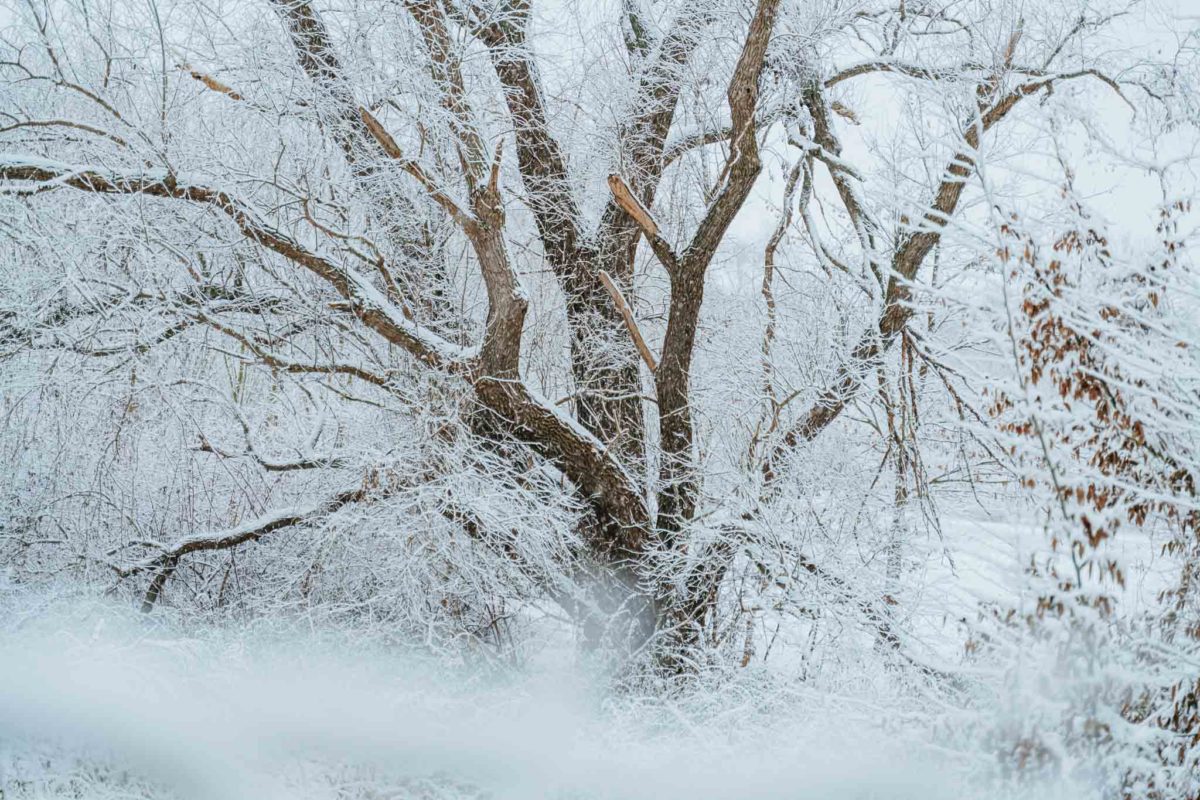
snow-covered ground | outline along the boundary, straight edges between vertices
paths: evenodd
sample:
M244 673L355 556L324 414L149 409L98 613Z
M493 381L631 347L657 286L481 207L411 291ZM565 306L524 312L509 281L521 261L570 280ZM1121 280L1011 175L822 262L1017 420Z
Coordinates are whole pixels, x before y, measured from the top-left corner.
M176 797L209 800L343 798L737 798L966 798L1086 796L1064 786L1005 785L984 742L991 722L975 711L938 704L895 686L839 692L779 682L764 671L753 671L705 691L649 700L611 692L611 681L563 663L533 668L519 675L447 667L313 630L185 631L113 607L32 601L7 596L0 655L0 784L4 797Z

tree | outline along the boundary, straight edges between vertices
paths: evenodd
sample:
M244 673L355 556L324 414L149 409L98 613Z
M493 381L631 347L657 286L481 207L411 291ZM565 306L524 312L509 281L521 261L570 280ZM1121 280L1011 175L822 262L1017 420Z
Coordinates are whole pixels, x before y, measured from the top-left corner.
M547 73L558 56L538 39L539 19L529 0L409 0L326 9L306 0L276 0L221 15L197 4L153 5L149 21L122 4L28 4L7 34L0 175L6 204L6 261L52 278L27 289L39 302L30 309L15 292L3 320L10 361L20 355L34 374L91 359L130 386L127 409L152 386L157 402L180 409L200 396L220 398L222 420L206 412L189 421L208 474L243 466L294 483L307 502L264 509L213 531L83 549L121 581L141 581L145 608L153 608L189 560L327 521L357 507L417 492L447 525L485 548L491 566L565 608L596 638L654 643L661 663L676 671L696 662L734 564L746 562L772 582L762 531L791 493L790 465L861 397L915 317L914 295L951 221L962 214L980 155L1019 112L1052 108L1056 90L1087 81L1120 95L1126 89L1084 45L1122 10L1070 2L1025 19L1016 4L717 2L654 4L637 0L577 13L601 36L619 30L623 50L595 68L603 85L591 90ZM697 432L720 424L722 409L697 399L697 355L716 331L704 328L705 291L733 228L763 188L764 152L790 151L782 216L767 249L762 283L767 319L755 346L766 372L750 393L764 411L753 435L732 449L748 455L732 482L718 476ZM775 258L797 219L829 290L860 294L846 352L836 340L819 359L835 365L825 384L787 391L780 363ZM933 141L904 164L925 166L925 178L904 177L905 201L871 187L874 163L843 142L860 115L848 105L853 85L871 79L947 113ZM320 421L295 458L277 458L259 443L291 406L312 417L331 404L380 406L358 417L359 445L399 424L419 457L333 441ZM834 602L848 604L892 650L903 646L886 600L865 594L788 542L786 556ZM45 509L26 520L20 553L68 542L36 533ZM541 503L575 522L530 533L531 509ZM640 317L639 277L647 297L665 308L661 330ZM163 375L153 353L170 346L192 355ZM526 510L474 502L480 474L489 489ZM275 408L256 422L242 408L247 401ZM608 124L595 142L588 127ZM536 276L545 263L554 285Z

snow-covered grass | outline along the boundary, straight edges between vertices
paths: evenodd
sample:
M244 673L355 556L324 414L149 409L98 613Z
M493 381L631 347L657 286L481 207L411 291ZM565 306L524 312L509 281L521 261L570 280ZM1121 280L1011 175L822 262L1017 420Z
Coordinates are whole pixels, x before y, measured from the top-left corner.
M993 721L880 677L873 687L817 688L754 670L666 697L641 696L564 659L506 674L458 669L352 641L339 634L290 629L186 630L108 606L56 602L7 595L0 638L0 789L3 797L172 797L220 800L284 798L688 798L858 798L1085 797L1062 786L1004 786L985 743Z

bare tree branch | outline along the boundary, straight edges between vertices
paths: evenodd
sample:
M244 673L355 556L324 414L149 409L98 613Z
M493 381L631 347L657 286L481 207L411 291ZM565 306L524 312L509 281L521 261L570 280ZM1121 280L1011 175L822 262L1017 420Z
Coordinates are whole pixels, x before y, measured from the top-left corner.
M703 217L687 248L670 270L671 288L670 312L656 382L663 460L660 475L663 487L660 492L658 528L673 532L694 515L698 483L692 463L693 428L689 399L689 380L706 270L733 219L746 200L761 169L755 121L759 92L758 87L780 0L759 0L727 92L735 132L722 186Z
M912 315L911 283L929 254L940 240L944 229L955 212L975 164L972 152L977 150L982 135L1002 121L1021 100L1053 86L1057 77L1024 83L981 108L978 117L970 121L960 134L967 149L956 153L947 165L932 202L920 220L902 240L893 254L882 314L875 328L864 334L835 375L833 383L822 391L815 402L788 430L763 464L762 470L767 486L774 484L786 456L800 444L812 440L838 417L857 392L879 355L890 347ZM999 86L998 80L990 79L979 87L985 98ZM1087 76L1087 72L1062 76L1067 79ZM1012 53L1015 34L1005 52Z
M600 277L613 300L620 310L630 334L634 341L648 369L653 374L657 367L656 361L637 324L632 311L620 290L605 271L601 271Z
M678 257L667 241L661 237L658 226L651 214L634 195L624 180L617 174L609 175L608 184L614 200L637 225L650 244L662 264L669 270L674 269L678 261Z
M212 206L230 218L244 236L324 279L348 302L353 315L373 331L427 365L468 380L487 409L512 423L511 433L557 465L610 520L605 531L613 537L610 548L643 540L648 522L644 501L636 485L599 440L558 413L547 401L534 395L518 381L517 371L524 302L506 260L501 260L502 239L494 218L485 221L481 234L491 261L483 266L491 300L499 298L501 308L489 311L488 331L481 349L464 349L409 321L385 296L352 268L310 251L264 222L253 210L223 191L199 185L178 183L173 176L123 175L41 161L32 164L25 160L0 158L0 180L30 185L27 190L67 188L98 194L135 194L187 201ZM491 215L503 211L486 189L478 192L478 207Z
M301 508L288 508L274 511L227 529L188 536L163 549L160 554L126 566L115 568L117 575L123 578L162 568L189 554L200 552L229 549L247 542L255 541L268 534L283 529L312 522L349 504L363 500L368 495L364 489L358 488L342 492L319 503Z
M374 181L381 162L389 156L387 142L377 135L383 126L370 127L372 116L359 106L345 80L342 64L324 22L308 0L271 0L286 25L300 67L312 82L322 101L314 106L319 110L328 110L321 122L341 149L362 190L380 201L385 221L420 218L411 200L390 181ZM402 274L408 290L416 294L414 307L424 309L434 329L443 332L449 330L451 313L446 266L429 249L427 240L412 235L406 226L388 222L388 235L405 261L414 267L420 264L424 269L407 269ZM415 164L406 161L406 171L418 179L434 199L451 213L454 204L427 179Z

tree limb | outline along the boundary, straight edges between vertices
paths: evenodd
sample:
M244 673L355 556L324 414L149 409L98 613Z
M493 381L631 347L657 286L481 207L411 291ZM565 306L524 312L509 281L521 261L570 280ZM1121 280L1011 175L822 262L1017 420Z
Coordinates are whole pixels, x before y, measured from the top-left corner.
M331 513L349 504L360 501L368 495L364 489L357 488L342 492L319 503L301 508L280 509L227 529L188 536L163 549L160 554L124 567L114 567L118 577L126 578L152 570L160 569L172 562L192 553L228 549L260 538L273 532L308 522Z
M928 255L938 243L947 224L957 209L968 178L974 170L975 160L971 154L977 150L982 136L1005 118L1022 99L1052 87L1057 76L1024 83L980 108L978 116L967 124L960 135L967 148L949 160L932 202L920 220L901 241L894 252L881 315L875 327L864 334L835 375L833 383L820 392L816 400L786 432L761 467L769 493L788 454L801 443L811 441L839 416L858 391L877 358L888 349L907 323L913 312L911 304L911 283ZM993 96L999 80L989 79L979 88L984 97ZM1084 72L1062 76L1069 80L1091 74ZM1015 45L1015 33L1006 52L1011 52Z
M761 169L755 121L760 79L780 0L759 0L727 92L734 133L722 186L710 204L688 246L670 270L671 292L669 316L656 382L663 459L660 474L663 487L659 496L659 529L667 531L676 530L694 515L698 485L692 462L693 429L689 399L689 380L706 270L734 217L744 204Z
M620 290L606 271L600 271L600 278L615 303L620 310L630 334L634 341L648 369L653 374L657 367L656 361L637 324L632 311Z
M661 237L658 227L651 214L636 197L622 178L615 173L608 177L608 185L616 203L635 223L644 235L662 264L670 271L676 267L678 257L669 244Z
M512 434L561 468L566 476L596 503L596 509L609 517L608 532L616 537L609 546L625 546L643 539L647 528L647 511L638 486L597 438L564 417L545 400L530 392L515 375L521 330L504 312L489 311L489 330L482 348L470 349L451 344L433 332L412 322L364 277L350 267L308 250L262 221L252 209L225 192L201 185L180 183L171 175L128 175L55 163L0 156L0 181L34 184L37 189L70 188L90 193L136 195L188 201L211 206L225 214L247 238L279 254L327 281L347 302L352 313L370 329L425 364L469 381L481 402L493 413L512 422ZM498 271L498 285L489 286L489 301L508 292L521 303L516 284L506 285L507 263L491 265ZM484 232L487 247L498 247L499 229L491 222ZM480 193L482 203L492 203L490 196Z

